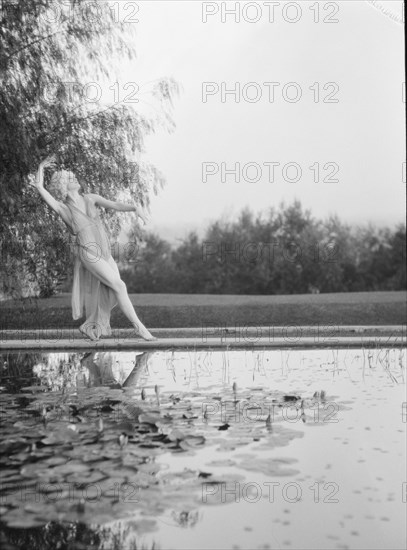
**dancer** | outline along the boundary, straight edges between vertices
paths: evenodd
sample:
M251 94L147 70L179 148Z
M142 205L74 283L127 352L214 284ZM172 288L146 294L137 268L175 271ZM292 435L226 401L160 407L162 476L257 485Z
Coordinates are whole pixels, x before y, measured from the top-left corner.
M44 168L55 166L55 156L50 156L39 165L34 185L43 199L62 219L75 238L75 257L72 296L72 310L74 319L79 319L86 311L86 320L78 330L92 340L97 340L102 336L111 335L110 316L112 308L117 304L131 323L139 336L146 340L156 340L138 318L128 295L125 283L121 279L118 268L111 254L110 244L97 210L96 206L122 211L134 211L144 220L138 211L136 206L107 200L96 194L80 194L81 187L73 173L65 170L57 171L52 175L50 187L54 194L59 194L62 200L56 200L44 187Z

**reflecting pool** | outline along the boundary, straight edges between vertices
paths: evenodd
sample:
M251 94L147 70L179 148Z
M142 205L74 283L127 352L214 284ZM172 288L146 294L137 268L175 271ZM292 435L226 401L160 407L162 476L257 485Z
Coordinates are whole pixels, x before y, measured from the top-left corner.
M318 548L400 549L405 547L406 475L405 448L406 406L405 383L406 353L404 349L376 348L372 349L245 350L54 353L2 353L1 358L1 540L5 548L145 549Z

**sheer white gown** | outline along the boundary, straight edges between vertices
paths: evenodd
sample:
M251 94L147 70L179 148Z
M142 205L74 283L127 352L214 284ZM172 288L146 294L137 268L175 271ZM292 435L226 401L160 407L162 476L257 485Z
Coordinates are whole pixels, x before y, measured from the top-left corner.
M97 209L93 202L87 195L83 195L86 207L86 214L81 210L68 198L65 203L69 210L71 222L68 228L75 237L74 250L74 267L72 297L72 307L73 319L78 320L85 312L86 319L79 329L91 339L96 340L103 336L111 336L110 318L113 307L117 304L115 295L112 289L100 281L96 276L92 274L86 266L103 258L119 273L118 268L111 254L111 247Z

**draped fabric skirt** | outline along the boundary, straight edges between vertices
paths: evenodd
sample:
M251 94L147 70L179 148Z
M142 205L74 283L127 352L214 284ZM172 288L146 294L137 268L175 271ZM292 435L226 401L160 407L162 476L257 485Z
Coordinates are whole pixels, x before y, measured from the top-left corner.
M86 319L79 329L93 339L97 339L103 336L111 336L110 318L112 309L116 304L116 299L113 290L100 281L96 276L92 274L86 266L103 258L118 272L118 268L111 255L110 244L108 238L100 220L86 215L79 210L71 207L76 223L76 228L74 250L74 267L72 297L72 309L73 319L78 319L85 315Z

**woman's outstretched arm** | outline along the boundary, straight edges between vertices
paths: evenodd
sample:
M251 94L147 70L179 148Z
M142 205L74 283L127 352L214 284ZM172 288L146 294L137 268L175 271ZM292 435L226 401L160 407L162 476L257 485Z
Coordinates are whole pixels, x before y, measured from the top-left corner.
M119 202L111 201L104 198L96 194L89 194L88 196L98 205L104 208L111 209L118 211L126 212L130 211L135 212L142 219L144 223L146 223L146 219L143 213L141 212L139 207L135 204L131 205Z

